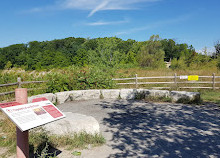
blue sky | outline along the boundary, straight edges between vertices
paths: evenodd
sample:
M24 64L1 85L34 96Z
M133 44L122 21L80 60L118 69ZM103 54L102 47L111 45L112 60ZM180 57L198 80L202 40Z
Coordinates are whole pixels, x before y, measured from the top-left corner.
M152 34L159 34L161 38L168 38L175 39L175 42L191 44L198 50L202 50L206 46L209 50L213 49L214 42L220 39L220 11L219 13L220 0L2 0L0 3L0 17L1 21L0 30L0 47L2 47L18 43L25 43L36 40L39 41L58 39L69 37L81 37L88 38L109 37L116 36L125 40L130 39L134 39L140 41L148 40Z

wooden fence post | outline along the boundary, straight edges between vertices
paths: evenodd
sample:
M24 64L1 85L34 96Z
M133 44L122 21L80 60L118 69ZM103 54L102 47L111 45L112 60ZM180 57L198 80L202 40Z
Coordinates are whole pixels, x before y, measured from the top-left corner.
M215 73L213 73L213 79L212 77L213 85L213 90L215 90Z
M174 77L174 83L176 89L177 87L177 74L175 72Z
M18 88L21 88L21 78L19 76L17 79L18 84Z
M18 127L16 127L17 143L16 149L17 151L17 158L29 158L29 141L28 139L29 135L28 131L26 131L22 132ZM25 88L17 88L15 91L15 96L16 102L23 104L27 104L28 100L27 93L27 89Z
M136 73L135 77L135 81L136 89L138 89L138 78L136 77L138 77Z

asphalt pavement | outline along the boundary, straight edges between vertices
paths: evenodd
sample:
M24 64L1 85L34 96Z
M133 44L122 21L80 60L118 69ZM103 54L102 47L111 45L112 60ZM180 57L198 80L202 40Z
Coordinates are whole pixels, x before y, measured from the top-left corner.
M220 107L216 105L190 105L166 103L154 103L142 101L128 100L90 100L88 101L79 101L69 102L59 105L58 108L64 112L70 112L93 116L100 124L100 129L102 134L106 140L106 144L100 147L86 149L81 151L82 153L81 157L89 158L136 157L150 157L173 158L183 157L184 158L220 158ZM73 157L69 152L62 152L59 157Z

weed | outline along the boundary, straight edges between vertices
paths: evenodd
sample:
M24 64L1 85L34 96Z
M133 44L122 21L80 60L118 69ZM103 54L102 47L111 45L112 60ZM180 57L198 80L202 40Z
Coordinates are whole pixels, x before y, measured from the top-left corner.
M104 97L102 93L100 95L100 99L104 99Z
M93 146L97 146L101 145L105 143L105 140L103 136L99 134L91 135L84 132L77 134L76 133L71 136L72 135L66 136L50 136L49 138L49 142L53 142L55 143L54 146L68 146L68 149L80 148L81 149L85 148L89 145L87 144L93 144Z
M8 152L10 153L14 153L16 148L16 134L15 129L16 131L16 126L5 116L2 114L0 114L1 115L5 118L2 120L0 120L0 127L2 135L1 133L0 138L0 146L2 147L6 147L8 148Z
M172 102L171 98L170 97L160 96L146 96L145 99L145 101L158 102Z

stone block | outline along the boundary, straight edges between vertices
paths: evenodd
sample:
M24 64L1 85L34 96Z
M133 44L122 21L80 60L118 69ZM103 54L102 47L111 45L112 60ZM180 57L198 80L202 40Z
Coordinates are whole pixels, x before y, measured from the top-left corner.
M67 102L67 101L71 101L70 97L70 93L71 95L72 91L64 91L66 92L61 92L55 93L57 100L57 104L61 104Z
M200 93L198 92L194 92L178 91L171 91L170 94L171 98L173 102L186 103L196 103L200 101Z
M83 98L83 90L78 90L74 91L71 91L70 98L71 101L78 100L82 100Z
M148 93L148 95L152 97L170 97L170 92L167 90L148 90L149 95Z
M46 94L41 94L29 97L28 98L28 103L31 103L33 99L38 98L39 98L45 97L46 98L53 103L57 102L56 101L56 95L52 93L44 93Z
M101 96L100 90L82 90L82 99L80 100L87 100L96 99L100 99L100 94Z
M120 91L120 95L121 99L129 99L127 100L135 99L137 94L138 93L136 89L121 89Z
M101 94L103 97L103 99L118 99L120 94L120 90L116 89L107 89L105 90L101 90Z

